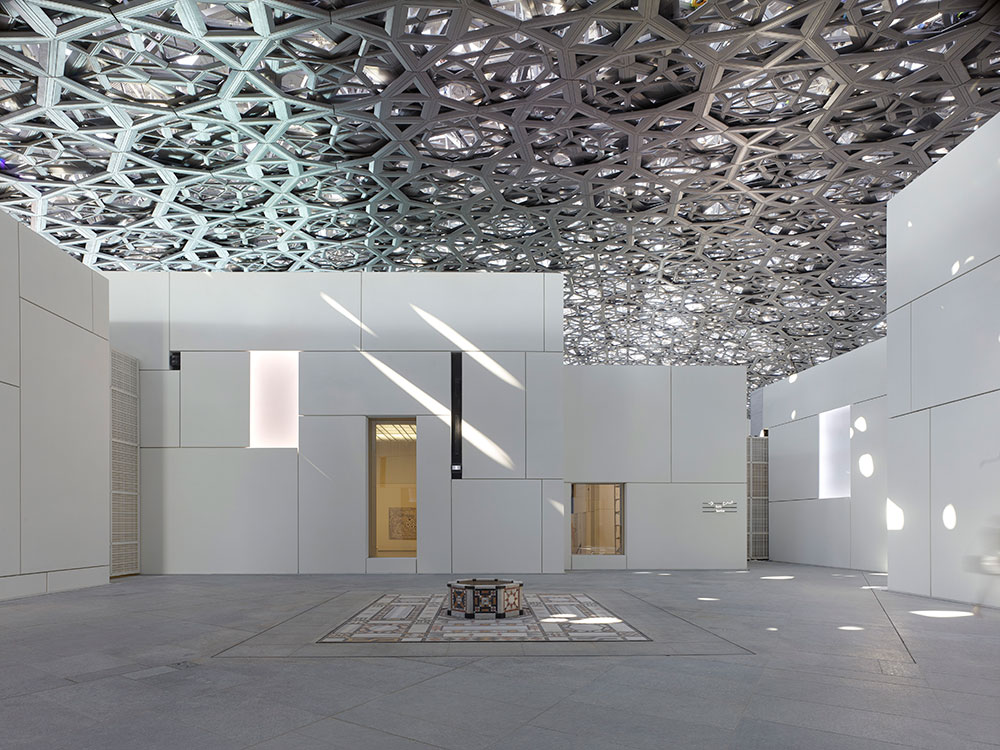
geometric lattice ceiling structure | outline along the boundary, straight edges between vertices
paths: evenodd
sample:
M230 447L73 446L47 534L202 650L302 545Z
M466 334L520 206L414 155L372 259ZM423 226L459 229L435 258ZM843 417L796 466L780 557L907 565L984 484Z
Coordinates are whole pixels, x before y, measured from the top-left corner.
M880 337L885 325L885 201L1000 108L1000 6L978 0L709 0L702 5L654 0L477 0L400 3L369 0L247 0L209 3L192 0L3 0L0 8L0 206L90 265L103 269L275 271L356 270L566 271L566 354L570 362L747 364L754 387Z

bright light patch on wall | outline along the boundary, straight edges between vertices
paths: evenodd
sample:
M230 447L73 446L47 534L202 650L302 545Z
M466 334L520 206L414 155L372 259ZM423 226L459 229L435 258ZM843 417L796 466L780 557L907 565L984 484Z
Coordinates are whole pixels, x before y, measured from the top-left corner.
M904 528L905 520L904 511L890 499L886 498L886 527L888 531L899 531Z
M942 522L946 529L950 530L954 530L957 524L957 513L953 504L947 504L942 512Z
M917 611L910 611L911 614L931 618L955 618L972 616L975 614L969 611L949 610L919 610Z
M865 629L858 626L844 625L846 626L838 626L837 630L848 631L860 631Z
M358 351L362 356L399 388L412 397L447 425L451 424L450 410L401 374L368 352ZM476 449L502 467L512 469L514 465L513 460L502 448L480 431L463 419L462 424L462 436Z
M761 580L792 580L796 576L784 575L786 576L778 575L772 576L760 576Z
M765 629L770 632L776 632L779 630L775 627L769 627Z
M789 376L788 381L791 384L795 383L798 377L798 373Z
M298 376L299 366L299 351L251 351L250 359L250 448L298 448L299 388Z
M875 470L873 457L869 454L865 453L859 457L858 464L859 471L865 478L869 478L873 475Z
M366 333L373 336L377 336L371 328L366 325L343 305L325 293L321 291L320 296L323 301L342 316Z
M467 354L485 369L502 381L520 390L524 390L523 384L512 374L491 357L483 352L470 341L453 328L434 316L415 305L409 305L420 317L459 349Z
M719 599L717 598L704 597L700 597L699 596L698 601L719 601Z
M850 406L819 413L819 495L820 499L846 497L850 496Z
M867 422L864 416L860 416L855 420L854 424L854 428L859 432L865 432L867 429Z

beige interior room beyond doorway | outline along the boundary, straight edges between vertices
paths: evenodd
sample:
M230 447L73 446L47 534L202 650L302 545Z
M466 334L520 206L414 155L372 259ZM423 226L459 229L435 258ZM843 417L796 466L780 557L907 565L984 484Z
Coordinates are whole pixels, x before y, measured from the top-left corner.
M370 513L369 517L370 557L415 557L417 548L416 517L417 490L416 461L416 419L369 420L370 446Z

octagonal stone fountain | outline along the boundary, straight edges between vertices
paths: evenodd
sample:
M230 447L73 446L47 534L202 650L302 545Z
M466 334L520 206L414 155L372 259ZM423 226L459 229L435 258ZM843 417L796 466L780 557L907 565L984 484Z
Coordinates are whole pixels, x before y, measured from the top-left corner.
M447 602L448 607L446 611L448 615L470 619L499 619L522 616L524 612L523 598L522 594L523 582L509 579L485 579L474 578L453 581L448 583L449 592Z

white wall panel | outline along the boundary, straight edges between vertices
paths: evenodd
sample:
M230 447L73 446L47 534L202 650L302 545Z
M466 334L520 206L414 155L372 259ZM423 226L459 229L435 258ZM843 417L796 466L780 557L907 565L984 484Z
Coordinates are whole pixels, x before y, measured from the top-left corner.
M299 428L299 572L304 573L363 573L368 552L368 423L366 417L302 417Z
M922 411L889 419L888 463L888 496L904 513L904 524L902 530L888 530L888 584L891 590L930 596L930 528L928 523L930 503L930 412Z
M671 446L672 458L671 477L673 482L745 482L746 466L746 371L744 367L682 366L671 368Z
M819 428L817 415L773 427L769 431L769 498L776 501L796 499L815 498L819 496Z
M38 595L46 593L46 573L19 575L8 577L0 577L0 600Z
M885 502L888 492L888 465L887 446L888 430L887 397L882 397L851 406L851 422L854 430L851 439L850 517L851 521L851 568L873 571L887 571L887 537L885 513ZM862 456L871 456L874 472L867 478L861 470Z
M463 477L469 479L501 479L525 477L525 354L521 352L487 352L485 361L492 369L503 368L500 376L487 369L466 353L462 358Z
M531 478L562 478L564 469L564 448L565 444L564 427L565 414L563 384L563 353L541 353L527 352L526 357L526 477Z
M894 416L911 411L911 308L907 306L889 314L887 320L888 334L887 339L888 415Z
M975 273L966 275L912 302L912 408L918 409L1000 388L1000 296L996 293L1000 285L1000 259L980 267Z
M571 482L670 482L670 388L671 368L652 366L567 366L564 371L565 397L565 436L566 440L565 479Z
M414 558L385 557L383 558L368 558L366 561L366 573L373 574L415 574L417 571L417 560Z
M224 272L171 274L170 301L170 327L171 349L180 350L353 350L361 344L359 327L361 274L341 273L235 274Z
M25 299L73 323L89 330L93 328L93 291L92 272L84 265L24 225L18 224L18 238L20 253L20 296Z
M883 338L796 374L793 383L786 378L765 387L763 425L767 428L790 421L887 394L886 353L886 340Z
M627 555L571 555L571 570L623 570L628 568L627 559Z
M110 359L108 342L25 301L21 305L22 386L21 390L22 572L35 572L107 564L109 555Z
M98 273L91 273L92 291L92 316L93 322L92 331L103 338L108 339L110 334L110 324L109 320L110 312L110 292L107 278Z
M144 447L180 447L180 371L155 371L140 371L140 444Z
M888 309L893 310L936 287L1000 254L1000 214L997 210L997 197L1000 193L1000 117L993 117L889 201L887 223L888 301Z
M676 569L693 569L746 568L746 514L745 481L737 484L625 484L625 550L629 568ZM730 501L737 501L737 513L702 513L702 503L708 501Z
M850 498L829 498L778 502L770 502L769 507L769 554L771 560L776 561L844 568L851 568L851 541Z
M435 414L450 415L450 356L448 352L303 352L300 356L300 412L305 415L345 415L398 416Z
M4 212L0 212L0 382L16 385L19 383L19 364L20 360L19 343L19 279L18 236L17 222Z
M417 573L448 573L452 571L451 558L452 520L451 476L450 463L451 438L450 425L435 416L417 416Z
M137 358L140 363L140 369L167 370L169 366L169 352L171 348L169 340L169 286L173 274L161 272L136 273L135 272L103 272L109 283L110 340L113 348Z
M544 296L544 345L545 351L556 352L563 352L564 279L563 273L553 274L543 274Z
M141 450L142 474L141 556L143 573L272 573L296 573L296 453L294 449L169 448Z
M455 573L470 574L482 573L501 574L541 573L542 539L541 480L453 480L453 564Z
M247 447L249 443L249 396L249 352L186 352L182 352L180 378L181 410L180 436L182 447Z
M544 351L544 333L543 274L446 273L440 274L367 273L358 275L363 286L361 318L368 330L363 332L363 348L370 351L413 350L457 350L467 348L455 343L454 334L461 336L482 351ZM413 308L418 308L454 332L451 339Z
M997 547L1000 536L1000 504L997 499L1000 484L1000 392L937 407L931 412L931 498L929 507L931 576L931 597L979 603L984 589L989 591L987 605L1000 606L1000 589L997 585L989 586L987 577L981 573L978 565L981 555L998 555ZM943 509L950 504L956 509L957 521L954 529L946 529L942 519Z
M567 510L564 498L564 485L561 479L548 479L542 481L542 573L565 573L565 556L566 546L565 529Z
M105 585L109 582L109 565L61 571L52 571L47 574L47 589L48 593Z
M14 575L20 572L20 444L19 389L0 382L0 577Z

